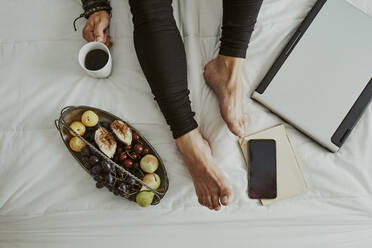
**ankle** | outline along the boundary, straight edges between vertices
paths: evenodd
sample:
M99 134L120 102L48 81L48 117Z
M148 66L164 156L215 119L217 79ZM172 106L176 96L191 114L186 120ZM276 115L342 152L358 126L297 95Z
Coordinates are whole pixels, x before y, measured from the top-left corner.
M216 59L224 63L225 66L229 69L233 70L240 69L242 66L244 62L244 59L242 58L227 56L222 55L218 55Z
M176 139L176 144L178 148L179 151L183 154L189 150L189 148L193 146L197 143L198 143L198 140L202 139L202 137L198 129L195 129L191 131Z

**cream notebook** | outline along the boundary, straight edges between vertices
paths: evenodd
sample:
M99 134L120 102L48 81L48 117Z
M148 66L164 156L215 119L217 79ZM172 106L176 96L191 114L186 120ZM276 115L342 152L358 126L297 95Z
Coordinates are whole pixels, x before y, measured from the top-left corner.
M263 205L267 205L277 201L289 198L298 195L307 191L307 186L300 168L298 164L292 148L287 135L285 128L283 124L254 134L240 139L239 142L243 155L248 166L248 141L252 139L274 139L276 142L277 166L277 198L273 199L262 199L260 200Z

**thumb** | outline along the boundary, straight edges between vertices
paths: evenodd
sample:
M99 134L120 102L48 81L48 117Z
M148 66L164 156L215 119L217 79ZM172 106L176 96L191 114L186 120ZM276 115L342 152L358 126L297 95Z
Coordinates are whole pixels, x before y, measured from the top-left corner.
M95 40L99 42L104 42L104 32L105 26L103 22L98 22L100 23L96 23L94 30L94 32Z

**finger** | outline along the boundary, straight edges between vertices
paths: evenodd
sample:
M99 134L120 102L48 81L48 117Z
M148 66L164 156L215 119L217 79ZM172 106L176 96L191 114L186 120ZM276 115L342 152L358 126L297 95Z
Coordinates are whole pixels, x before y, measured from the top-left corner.
M109 35L106 33L104 33L104 43L109 43L111 39L110 35Z
M104 37L105 39L104 35L105 37L104 31L107 26L105 23L106 22L104 22L99 21L101 22L95 23L94 32L94 36L96 41L103 42L104 44Z
M85 39L89 42L94 41L93 28L91 25L86 25L83 30L83 35L84 39Z
M111 36L106 34L107 36L106 35L106 39L105 43L108 48L111 48L112 46Z
M105 42L105 45L109 48L113 47L112 46L112 42L108 40Z

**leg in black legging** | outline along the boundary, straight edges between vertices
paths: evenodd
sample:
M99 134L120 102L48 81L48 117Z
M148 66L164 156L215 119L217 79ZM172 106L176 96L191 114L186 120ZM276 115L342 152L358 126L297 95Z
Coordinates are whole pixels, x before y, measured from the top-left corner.
M205 81L212 89L216 94L219 100L220 109L221 115L227 124L231 132L238 136L244 136L248 128L243 106L244 88L241 82L241 70L248 46L257 18L263 0L223 0L223 20L221 42L220 51L218 56L206 65L204 73Z
M262 0L223 0L223 20L220 53L222 55L241 58L245 58L248 46L258 15L260 8L262 4Z
M222 204L227 206L231 194L231 190L224 176L215 164L209 144L198 131L196 122L193 118L194 114L191 110L189 98L189 91L187 88L187 77L186 58L183 44L173 16L171 4L171 0L129 0L130 5L133 16L134 30L134 40L136 52L141 66L153 93L167 121L170 126L178 148L182 155L193 180L199 203L211 209L219 210Z
M194 113L191 109L189 97L189 91L187 87L187 67L184 46L173 16L173 10L171 4L172 0L129 0L131 11L133 16L135 49L141 66L147 80L165 118L172 131L174 138L177 138L196 128L197 124L193 117Z

